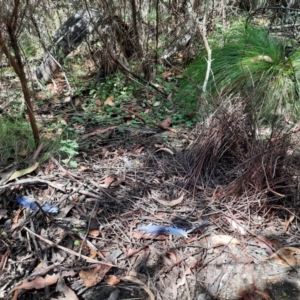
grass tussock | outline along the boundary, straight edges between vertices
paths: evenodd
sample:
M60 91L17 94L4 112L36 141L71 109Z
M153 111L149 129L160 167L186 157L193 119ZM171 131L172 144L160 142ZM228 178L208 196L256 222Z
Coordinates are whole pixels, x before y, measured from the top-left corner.
M0 167L6 167L12 164L20 168L28 166L28 161L36 150L36 146L32 134L32 130L29 123L21 117L0 117ZM39 162L42 162L46 160L52 155L61 152L59 149L60 145L60 137L51 138L47 138L42 135L41 142L43 145L42 151L39 157Z
M231 28L225 37L223 45L213 46L212 53L212 66L207 88L206 98L209 106L212 112L219 104L216 99L221 97L236 96L241 94L245 97L251 97L252 101L248 103L248 111L255 111L259 119L263 119L267 120L275 114L282 115L286 117L295 117L299 116L299 98L300 52L297 48L290 47L291 43L277 37L272 36L262 28L256 28L250 26L246 28L240 26ZM202 53L187 70L187 79L183 81L179 98L184 99L187 109L196 109L201 106L199 98L207 69L206 55Z

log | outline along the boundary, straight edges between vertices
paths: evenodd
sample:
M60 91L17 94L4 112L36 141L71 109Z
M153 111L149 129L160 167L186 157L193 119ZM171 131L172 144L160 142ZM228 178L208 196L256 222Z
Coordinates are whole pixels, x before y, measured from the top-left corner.
M70 17L57 31L54 35L51 45L45 53L42 63L33 71L37 79L47 82L58 73L64 60L66 56L77 48L96 28L100 26L101 22L103 21L103 17L99 11L90 9L91 10L83 10Z

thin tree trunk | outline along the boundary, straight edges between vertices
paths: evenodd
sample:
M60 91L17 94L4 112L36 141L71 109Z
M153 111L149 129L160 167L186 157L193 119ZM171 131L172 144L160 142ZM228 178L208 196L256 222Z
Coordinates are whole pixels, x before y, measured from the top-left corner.
M204 97L205 97L207 85L208 83L209 77L211 70L211 61L212 63L211 54L211 49L208 42L207 35L207 28L206 30L207 22L207 18L209 7L209 0L206 0L204 16L203 17L203 22L202 35L204 42L205 47L207 52L207 67L205 79L203 85L203 93Z
M5 55L9 61L15 72L19 78L22 88L22 90L27 107L27 112L29 117L34 139L37 146L39 142L39 134L35 119L31 102L30 98L30 94L26 77L23 64L21 57L17 39L15 34L17 27L18 12L18 8L20 4L20 0L15 0L14 3L15 5L12 14L9 19L7 23L7 29L9 36L11 44L15 57L15 59L11 54L5 43L3 36L0 30L0 47Z

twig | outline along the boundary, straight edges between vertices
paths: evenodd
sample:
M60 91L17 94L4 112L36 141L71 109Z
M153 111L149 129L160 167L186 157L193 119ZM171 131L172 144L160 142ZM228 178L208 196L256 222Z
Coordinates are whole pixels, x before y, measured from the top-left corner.
M29 179L24 179L16 181L12 183L7 184L2 186L0 186L0 191L5 188L17 185L26 184L43 183L53 187L54 188L59 190L63 192L65 192L65 189L64 189L53 183L52 183L49 181L36 178L27 178Z
M162 94L166 99L168 95L164 92L162 91L153 84L150 82L145 80L141 77L133 72L124 65L120 60L116 59L114 59L117 64L125 71L130 74L134 77L140 82L151 87L157 91L161 94Z
M0 278L3 273L5 269L6 264L11 253L11 251L7 248L6 252L2 255L0 265Z
M87 262L99 264L101 264L113 267L117 267L116 265L105 263L91 258L84 255L80 255L80 254L72 250L62 246L58 245L57 245L49 240L35 233L25 226L23 228L28 232L33 235L37 237L52 247L60 249L72 255L74 255L80 258L82 258Z
M178 132L174 129L170 127L165 127L160 124L150 120L149 122L154 125L162 129L162 130L166 130L177 133ZM147 121L144 117L137 113L129 109L126 109L129 113L134 115L145 123L147 123Z
M40 143L37 149L32 157L31 161L34 163L36 162L37 158L39 155L44 146L44 145L43 141L42 143Z

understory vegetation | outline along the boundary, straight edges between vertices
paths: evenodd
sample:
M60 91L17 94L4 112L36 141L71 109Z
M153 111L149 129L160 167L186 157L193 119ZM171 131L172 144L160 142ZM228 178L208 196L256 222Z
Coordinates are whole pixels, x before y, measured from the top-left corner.
M247 102L247 111L255 114L257 121L264 121L272 125L276 116L282 116L295 121L299 116L299 72L300 52L297 47L293 42L268 33L266 29L243 24L237 26L232 26L223 36L223 44L213 47L213 61L206 94L206 98L207 102L205 108L211 113L220 105L220 101L233 97L240 96L239 102L243 101ZM206 73L207 65L204 51L187 69L187 79L182 83L178 98L185 100L181 102L192 111L199 108L201 101L199 98L200 93L198 84L204 81Z
M80 287L100 287L100 297L94 289L91 296L84 289L82 299L179 299L184 300L211 299L284 299L274 295L261 263L278 262L294 271L300 267L293 254L299 253L300 171L300 47L300 4L293 1L134 1L17 1L0 2L0 232L4 242L0 249L4 266L0 278L0 299L24 299L79 299L76 290L69 277L74 277ZM26 268L34 274L40 263L48 270L27 280ZM229 284L232 276L227 274L237 274L236 285ZM66 276L64 287L53 288L54 283L60 284ZM121 296L110 296L118 290ZM273 268L268 274L276 274ZM220 264L225 271L220 273Z

